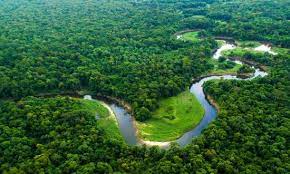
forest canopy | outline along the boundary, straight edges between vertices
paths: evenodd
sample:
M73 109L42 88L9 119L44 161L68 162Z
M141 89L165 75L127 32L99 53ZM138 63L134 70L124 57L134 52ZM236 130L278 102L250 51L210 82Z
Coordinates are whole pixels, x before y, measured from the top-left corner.
M0 173L163 173L288 173L290 169L289 154L290 77L289 73L290 59L289 55L290 31L290 2L283 0L270 1L258 0L191 0L143 0L86 1L80 0L0 0ZM138 121L145 121L151 118L152 114L158 107L159 100L180 94L190 86L191 80L211 71L215 68L211 63L211 57L218 44L213 38L217 36L228 37L244 41L255 41L269 44L278 49L286 50L277 55L261 54L244 54L240 58L256 62L267 67L269 76L248 81L224 80L205 83L205 92L212 96L221 109L216 120L187 146L183 149L173 144L169 150L154 148L129 146L107 135L91 113L81 108L80 101L67 97L40 98L39 95L87 92L98 95L114 97L123 100L132 106L133 114ZM176 39L175 33L185 30L199 31L199 38L195 42ZM250 72L251 70L243 67L240 72ZM233 66L225 63L224 67Z

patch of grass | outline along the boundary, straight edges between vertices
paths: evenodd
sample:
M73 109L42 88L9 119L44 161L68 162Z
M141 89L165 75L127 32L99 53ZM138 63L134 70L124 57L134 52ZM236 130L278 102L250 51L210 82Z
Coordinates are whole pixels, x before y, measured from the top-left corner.
M93 100L88 100L80 99L80 101L82 104L84 108L85 109L90 112L90 113L94 115L98 115L101 118L106 118L110 116L109 114L110 114L107 108L104 107L99 101Z
M194 95L187 91L183 92L176 96L161 100L159 103L160 107L153 113L153 117L149 120L143 123L139 122L137 124L138 129L140 134L143 139L153 141L168 141L175 140L180 137L184 133L195 127L199 123L203 117L205 112L202 106L198 101Z
M279 54L290 54L290 50L286 48L276 47L271 48L273 49L273 51Z
M216 40L217 44L218 42L218 47L220 47L226 43L224 40Z
M252 49L246 48L242 48L238 47L238 48L232 50L224 51L223 54L225 57L231 56L229 57L236 57L234 56L240 57L244 57L247 53L248 55L251 54L257 57L261 57L264 56L265 53L264 52L256 51Z
M183 40L188 41L196 42L199 41L198 34L200 32L196 31L194 32L188 32L183 34L182 37Z
M256 41L236 41L236 42L239 47L246 48L253 48L257 47L261 45L262 44Z
M214 59L210 59L209 61L214 67L214 69L213 69L208 73L213 74L233 74L237 73L237 71L243 66L239 64L234 64L236 65L232 68L226 69L221 69L220 66L221 62L217 61L219 60Z
M223 51L222 53L225 57L232 56L242 57L245 53L250 52L257 52L253 50L247 50L243 48L238 47L232 50Z
M104 129L106 134L108 137L113 139L114 138L119 140L124 141L122 136L120 133L117 121L114 115L111 115L107 108L104 107L99 101L95 100L88 100L80 99L81 102L83 106L83 110L84 109L88 111L92 113L91 114L98 116L99 118L97 121L99 126Z

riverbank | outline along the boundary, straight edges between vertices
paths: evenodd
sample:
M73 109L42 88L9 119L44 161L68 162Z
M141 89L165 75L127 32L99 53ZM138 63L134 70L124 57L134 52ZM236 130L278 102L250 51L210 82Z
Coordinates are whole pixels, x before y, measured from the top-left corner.
M244 59L240 57L228 57L229 60L236 61L244 62L245 64L256 67L263 71L267 71L268 69L266 66L260 63L249 60Z
M110 138L111 139L116 139L120 141L120 142L124 142L124 140L121 134L120 133L118 124L114 114L112 110L107 104L102 101L95 100L91 98L84 98L86 99L78 98L73 98L79 101L82 105L81 109L85 110L91 113L91 115L94 115L97 121L99 127L101 127L105 132L106 136Z
M208 94L206 94L206 99L213 107L214 105L214 107L217 111L219 113L221 111L219 105L218 107L218 103L212 98L213 97Z

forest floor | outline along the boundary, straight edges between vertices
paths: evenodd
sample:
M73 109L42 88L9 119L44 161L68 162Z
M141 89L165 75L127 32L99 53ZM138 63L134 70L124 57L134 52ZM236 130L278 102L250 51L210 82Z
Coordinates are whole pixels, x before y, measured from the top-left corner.
M159 103L160 107L153 113L153 117L149 120L143 123L139 122L137 123L137 127L139 131L139 135L141 136L141 139L153 141L159 141L161 142L175 140L181 136L184 133L195 127L199 123L203 117L205 112L202 106L198 101L194 95L188 91L183 92L176 96L161 100Z
M80 99L84 107L82 108L90 112L94 115L96 115L98 121L97 121L99 126L104 129L106 134L109 138L116 139L123 141L124 141L119 129L117 120L116 119L113 112L109 109L111 108L107 108L105 103L103 103L100 101L92 100L88 100Z

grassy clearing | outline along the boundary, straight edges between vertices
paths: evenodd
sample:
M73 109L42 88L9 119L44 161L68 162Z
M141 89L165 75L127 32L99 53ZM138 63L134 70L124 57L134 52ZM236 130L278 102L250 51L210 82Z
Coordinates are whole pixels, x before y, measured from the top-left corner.
M237 48L233 50L224 51L223 54L223 55L227 57L230 56L235 57L233 56L244 57L245 54L251 54L257 56L264 56L265 53L264 52L256 51L252 49L246 49L238 47L239 48Z
M243 66L239 64L235 64L235 66L231 68L225 69L220 68L220 66L222 63L215 59L210 59L209 61L214 67L214 69L213 69L208 73L213 74L220 74L218 75L225 74L233 74L237 73L237 71Z
M228 50L223 52L222 54L226 57L231 56L235 56L242 57L245 53L250 52L250 53L257 52L253 50L249 50L242 48L238 47L232 50Z
M200 122L204 115L204 110L202 106L198 101L194 95L189 92L189 90L179 94L179 95L162 100L159 103L160 107L153 114L153 118L143 123L138 122L137 125L140 134L143 139L153 141L169 141L174 140L181 136L185 132L193 128Z
M113 138L118 139L123 141L123 139L121 135L119 130L117 121L114 115L111 115L107 108L104 107L100 102L95 100L91 101L92 100L86 100L80 99L81 103L83 104L83 108L86 110L99 117L98 121L98 125L104 129L106 133L109 138Z
M196 31L194 32L188 32L183 34L182 37L183 40L188 41L196 42L199 41L198 34L200 32Z
M236 41L236 42L239 47L246 48L253 48L257 47L261 45L261 43L256 41Z
M219 47L223 46L226 42L223 40L216 40L217 44L218 42L218 47Z

